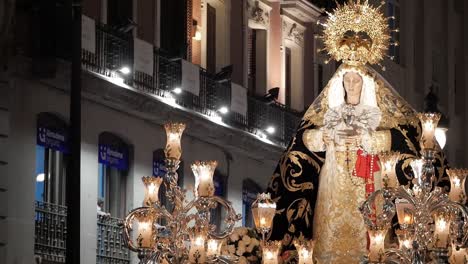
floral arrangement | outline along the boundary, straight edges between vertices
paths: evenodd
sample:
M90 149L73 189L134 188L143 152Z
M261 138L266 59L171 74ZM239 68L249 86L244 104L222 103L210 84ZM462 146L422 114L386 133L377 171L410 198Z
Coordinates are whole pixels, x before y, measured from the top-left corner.
M239 264L260 264L261 260L262 254L260 246L260 237L254 229L245 227L238 227L233 230L233 232L223 243L221 251L223 255L239 258Z

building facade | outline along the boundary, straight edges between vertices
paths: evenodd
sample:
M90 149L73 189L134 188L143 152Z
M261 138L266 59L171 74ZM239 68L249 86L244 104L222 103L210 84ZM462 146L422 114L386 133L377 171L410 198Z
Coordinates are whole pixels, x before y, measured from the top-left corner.
M144 193L141 176L159 176L164 173L161 167L165 142L164 123L170 121L186 122L187 128L182 140L182 165L179 171L182 186L194 185L190 165L194 160L219 160L215 176L216 192L233 202L236 211L243 214L242 225L251 225L250 205L257 192L264 190L280 156L299 122L301 114L321 91L337 67L336 63L324 63L326 58L316 52L320 45L314 37L321 29L315 24L322 14L323 1L289 0L122 0L83 0L82 47L82 75L81 214L80 263L136 263L136 256L126 251L120 237L119 220L130 210L141 205ZM64 263L66 210L64 185L68 154L68 122L69 118L71 1L44 1L16 0L14 11L13 41L7 42L11 55L7 66L0 74L0 167L0 197L4 202L0 204L0 263L33 263L35 256L45 263ZM382 73L398 92L418 110L423 110L424 98L432 84L440 100L439 108L451 119L446 152L451 163L460 166L468 163L466 151L468 84L468 0L413 0L409 1L387 0L384 7L387 15L396 16L391 28L400 28L399 34L393 34L392 39L401 45L388 51L395 61L385 60ZM113 163L106 158L104 154L113 157ZM100 199L104 203L97 209Z

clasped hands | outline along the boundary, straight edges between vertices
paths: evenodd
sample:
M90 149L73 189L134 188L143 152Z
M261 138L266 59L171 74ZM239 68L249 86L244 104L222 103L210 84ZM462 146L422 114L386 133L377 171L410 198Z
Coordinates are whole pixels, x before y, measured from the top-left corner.
M360 141L360 133L357 131L352 129L349 129L345 130L338 130L335 132L335 136L347 145L359 145ZM328 131L324 131L323 134L323 142L327 145L334 141L333 137Z

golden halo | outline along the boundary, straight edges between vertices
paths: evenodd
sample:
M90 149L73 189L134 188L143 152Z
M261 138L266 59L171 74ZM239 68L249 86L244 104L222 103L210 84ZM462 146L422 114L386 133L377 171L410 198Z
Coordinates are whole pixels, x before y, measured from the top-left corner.
M369 5L367 0L361 3L361 0L350 0L349 2L337 7L332 13L328 13L328 18L323 26L325 27L322 37L326 51L331 58L337 61L342 61L346 64L352 65L377 64L383 59L388 49L390 42L390 37L388 25L388 20L380 10L380 6L376 8Z

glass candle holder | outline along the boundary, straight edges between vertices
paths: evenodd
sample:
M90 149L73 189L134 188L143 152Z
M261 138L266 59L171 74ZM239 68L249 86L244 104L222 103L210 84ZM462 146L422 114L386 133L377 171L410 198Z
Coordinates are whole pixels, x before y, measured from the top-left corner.
M369 229L368 232L370 240L369 249L369 261L375 263L380 263L385 261L385 246L384 248L385 237L387 232L387 228L378 228L374 229Z
M295 240L294 243L296 249L299 257L299 263L297 264L313 264L313 252L315 244L315 241L311 240Z
M384 180L384 186L391 188L395 188L400 185L396 174L395 167L400 158L400 153L398 152L384 152L379 154L379 158L381 163L382 173L382 177Z
M189 254L189 262L192 263L205 263L206 261L207 253L206 255L205 244L205 240L206 240L205 236L199 234L199 235L194 236L191 240Z
M414 207L409 201L405 199L401 199L397 198L395 201L395 203L397 214L398 222L403 229L405 229L409 226L413 224L413 215Z
M213 180L213 175L217 165L217 161L195 161L191 166L193 173L195 177L195 197L209 197L214 195L215 190Z
M262 257L262 263L265 264L277 264L278 262L278 257L281 246L281 241L270 241L263 243L262 248L263 252Z
M152 206L156 203L159 202L159 196L158 198L159 190L160 186L162 182L162 178L160 177L156 177L148 176L142 178L143 183L145 187L145 197L143 202L144 206Z
M153 224L155 220L152 214L148 213L141 213L135 217L136 224L137 226L136 231L137 229L136 239L137 245L139 249L150 249L154 248L156 242L155 238L157 234L157 230Z
M414 178L419 186L423 186L422 171L424 163L424 160L420 159L416 159L410 162L410 163L414 176Z
M462 203L465 203L466 197L465 190L464 185L465 187L466 174L466 170L462 169L447 169L447 173L450 179L451 185L450 191L449 193L449 197L451 201Z
M408 249L412 249L412 245L414 240L414 233L407 229L403 230L400 229L395 231L396 234L399 242L399 249L401 250Z
M165 157L168 159L180 160L181 154L182 154L181 143L181 138L186 125L182 123L168 123L164 125L166 133L167 139L166 146L164 151L165 153Z
M221 245L222 245L221 241L220 241L216 239L209 239L207 243L207 257L214 257L220 255Z
M443 128L437 127L435 131L435 138L441 150L443 150L446 144L447 138L446 139L446 134L448 129L447 128Z
M439 212L433 215L435 225L434 234L434 247L439 248L445 248L448 246L450 229L451 220L451 216L450 213L444 212Z
M465 248L457 248L456 246L452 245L452 247L450 259L450 263L453 264L465 264L467 259L468 254L467 253L467 249Z
M437 127L439 121L441 117L442 116L438 113L418 113L418 117L421 123L422 127L422 136L420 142L421 148L424 150L431 150L435 149L435 131Z
M268 232L271 228L273 223L273 219L276 212L276 204L271 198L270 193L262 193L257 195L257 199L253 202L251 208L254 220L255 225L258 230L263 233Z

